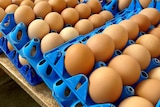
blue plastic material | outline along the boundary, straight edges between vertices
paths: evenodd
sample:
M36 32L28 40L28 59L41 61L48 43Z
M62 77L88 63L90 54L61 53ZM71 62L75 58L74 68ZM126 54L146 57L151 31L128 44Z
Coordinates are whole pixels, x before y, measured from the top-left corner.
M158 102L156 105L156 107L160 107L160 98Z
M145 72L149 73L150 70L156 67L159 67L160 65L160 60L157 58L152 58L152 59L148 67L147 68L146 70L145 68Z

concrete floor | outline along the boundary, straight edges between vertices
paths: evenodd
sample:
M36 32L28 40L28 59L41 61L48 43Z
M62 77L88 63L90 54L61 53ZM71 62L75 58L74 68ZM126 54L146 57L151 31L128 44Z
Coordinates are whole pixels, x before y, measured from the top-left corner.
M2 71L1 70L0 68L0 107L40 107L25 91L17 84L6 74L1 72L4 72Z

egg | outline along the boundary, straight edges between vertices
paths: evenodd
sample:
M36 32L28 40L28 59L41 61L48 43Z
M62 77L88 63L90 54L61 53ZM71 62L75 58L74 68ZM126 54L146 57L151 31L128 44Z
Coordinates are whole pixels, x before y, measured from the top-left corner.
M129 55L133 57L137 60L140 65L141 69L144 70L149 66L151 60L151 56L149 51L142 45L138 44L134 44L130 45L124 49L123 54Z
M154 107L154 106L151 102L144 98L139 96L132 96L127 98L123 100L122 100L118 106L119 107Z
M93 14L97 14L102 10L102 6L99 0L90 0L87 2L87 6L88 4L91 9L91 13Z
M42 39L46 34L50 32L50 30L49 26L44 20L40 19L37 19L33 21L29 24L28 29L28 35L30 39L35 38L37 38Z
M25 0L21 2L20 5L26 5L31 7L32 8L33 8L35 4L34 5L33 1L29 0Z
M118 0L118 7L119 11L121 11L128 7L130 4L132 0Z
M151 23L150 22L149 18L146 16L142 14L138 14L134 15L129 19L135 22L139 27L139 31L143 31L146 32L149 28Z
M139 0L140 5L144 8L147 8L151 2L153 0Z
M79 19L79 14L75 8L70 8L72 7L64 9L61 13L62 18L63 18L65 24L68 24L74 26L74 25Z
M65 0L49 0L48 2L51 6L53 11L56 12L61 13L63 9L64 10L66 8L66 4Z
M51 12L52 12L52 8L48 2L46 1L41 1L39 2L35 5L33 9L36 16L37 17L43 18L44 19L47 14Z
M5 10L4 9L0 7L0 22L1 22L6 14Z
M105 19L105 23L106 22L110 20L114 17L112 13L110 11L104 10L102 11L98 14L103 15L101 16Z
M78 11L79 15L79 18L82 19L86 18L87 19L91 14L91 10L89 6L85 3L81 3L79 4L74 8Z
M7 46L10 52L11 51L14 49L14 48L8 40L7 42Z
M19 62L21 65L28 65L29 63L27 60L20 55L18 56Z
M124 20L119 23L121 25L127 30L128 34L128 39L135 40L138 36L139 30L139 26L137 25L138 24L131 20ZM134 30L133 31L133 29L134 29Z
M3 37L4 36L0 31L0 37Z
M68 48L66 51L65 56L64 63L66 71L72 76L74 75L81 74L81 73L86 75L90 73L94 66L95 60L93 52L91 51L89 47L84 44L78 43L76 44L74 44L69 47Z
M152 69L151 69L148 74L148 77L152 79L156 79L160 80L160 67L156 67Z
M123 26L122 26L118 24L115 24L111 25L105 28L103 32L102 33L109 35L113 40L115 44L115 49L120 49L120 50L124 48L127 43L128 39L128 33Z
M73 7L73 8L78 4L78 0L65 0L67 7Z
M0 7L4 9L4 11L6 7L12 3L12 0L0 0Z
M93 24L87 19L82 19L78 21L75 25L76 26L74 26L77 31L78 31L80 35L84 35L90 32L94 29Z
M35 19L35 15L33 9L31 7L24 5L20 6L19 6L16 10L14 14L15 21L17 24L21 22L23 22L27 27L30 23L31 22Z
M36 4L41 1L47 1L48 2L50 0L34 0L34 4Z
M14 13L15 11L18 7L19 6L15 4L11 4L7 6L5 10L6 13Z
M160 45L160 39L157 37L151 34L145 34L141 36L136 40L136 43L141 45L145 46L150 53L152 58L155 57L159 57L160 55L160 47L159 49Z
M159 17L160 17L159 11L155 8L146 8L142 10L138 13L141 14L142 14L148 17L150 21L150 22L152 25L156 25L159 21ZM149 14L148 15L148 13L149 13Z
M12 0L12 3L17 5L21 5L19 4L24 0Z
M154 28L147 33L152 34L156 36L160 39L160 27L156 27L158 28Z
M53 31L60 32L61 30L64 26L64 22L62 17L59 13L55 12L51 12L47 14L44 19L48 24L49 25L51 30Z
M135 90L136 95L140 96L141 97L145 98L150 101L153 105L157 105L156 104L160 98L160 81L156 79L149 79L141 81L136 87Z
M98 61L102 61L106 62L107 61L111 58L113 54L115 49L115 45L113 40L112 39L112 38L105 34L97 34L88 39L86 45L91 49L95 56L95 60Z
M120 75L117 75L119 74L115 72L112 68L106 67L101 67L96 69L91 73L91 75L89 77L89 94L92 100L96 103L112 103L116 101L120 96L121 95L123 86L122 81ZM105 84L104 82L105 80Z
M105 24L105 20L102 15L98 14L95 14L91 15L88 19L93 25L94 28L97 28Z
M111 60L108 65L108 67L110 67L114 69L121 77L123 82L123 85L131 85L135 84L138 80L140 76L141 72L141 69L139 64L136 59L128 55L127 55L121 54L123 55L119 55L115 57L112 59Z
M60 35L63 39L65 42L70 40L78 36L79 36L79 32L73 27L66 27L62 29L60 33Z
M51 32L53 33L49 33L44 36L41 41L41 49L42 53L48 52L49 51L55 48L63 43L64 43L64 41L62 37L57 33Z

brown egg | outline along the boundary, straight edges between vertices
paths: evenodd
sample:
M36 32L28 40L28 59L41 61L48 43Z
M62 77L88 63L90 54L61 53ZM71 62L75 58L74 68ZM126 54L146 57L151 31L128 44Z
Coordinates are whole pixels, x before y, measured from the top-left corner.
M33 8L35 4L34 5L33 1L29 0L24 0L19 4L22 5L26 5L31 7L32 8Z
M46 34L50 32L50 30L49 26L44 20L40 19L37 19L33 21L29 24L28 29L28 35L30 39L35 38L37 38L42 39Z
M138 24L131 20L124 20L119 23L121 25L127 30L128 34L128 39L135 40L137 38L139 31L139 26L137 25ZM134 29L134 30L133 31L133 29Z
M160 17L159 11L155 8L146 8L142 10L138 13L141 14L142 14L148 17L150 21L150 22L152 25L156 25L159 21L159 17ZM149 13L149 14L148 15L148 13Z
M65 0L65 1L67 5L67 7L73 7L73 8L78 4L78 0Z
M33 9L31 7L24 5L20 6L19 6L16 10L14 14L15 21L17 24L21 22L23 22L27 27L30 23L31 22L35 19L35 15Z
M0 7L4 9L4 11L6 7L12 3L12 0L0 0Z
M92 100L96 103L112 103L116 101L120 96L121 95L123 86L122 81L120 75L117 75L119 74L115 72L112 68L106 67L100 67L93 71L89 77L89 94ZM105 84L104 82L105 80Z
M92 51L94 53L96 61L102 61L106 62L107 61L111 58L113 54L115 49L115 45L113 40L108 35L104 34L97 34L88 39L87 43L86 44Z
M47 1L48 2L50 0L34 0L34 4L36 4L41 1Z
M15 4L11 4L7 6L5 10L6 13L14 13L15 11L18 7L19 6Z
M8 40L7 42L7 46L10 52L11 51L14 49L14 48Z
M106 22L110 20L114 17L112 13L110 11L104 10L102 11L98 14L103 15L101 16L105 19L105 23Z
M160 80L160 67L156 67L152 69L151 69L148 74L148 77L152 79L156 79Z
M0 32L0 37L1 37L5 36L1 33L3 32Z
M148 80L144 80L137 85L135 89L136 96L137 95L141 97L145 98L150 101L153 105L157 105L156 104L160 98L160 81L156 79L146 79Z
M160 27L156 27L158 28L155 28L149 31L149 32L147 33L152 34L156 36L160 39Z
M36 16L37 17L45 18L46 15L52 11L52 7L50 5L47 1L41 1L39 2L35 5L33 9Z
M91 14L91 10L89 6L85 3L81 3L79 4L74 8L78 11L79 15L79 18L84 19L84 18L88 18Z
M144 98L139 96L132 96L127 98L126 97L123 101L122 100L118 106L119 107L154 107L154 106L151 102Z
M143 8L147 8L151 2L153 0L139 0L140 3Z
M84 45L86 44L76 43L78 44L74 44L69 47L66 51L65 57L64 61L65 67L67 71L70 75L76 75L81 73L86 75L90 73L94 66L95 61L94 56L94 55L88 46Z
M112 68L121 76L123 83L123 85L132 85L136 83L140 76L141 71L140 66L136 59L128 55L126 55L122 54L124 55L119 55L115 57L112 59L111 60L108 65L108 66Z
M6 13L3 8L0 7L0 22L1 22L6 14Z
M119 11L121 11L128 7L130 4L132 0L118 0L118 7Z
M49 0L48 2L51 6L53 11L56 12L61 13L63 9L64 10L66 8L66 4L65 0Z
M61 13L61 17L62 16L65 23L66 24L68 24L74 26L74 25L79 19L79 14L75 8L68 8L64 9Z
M145 34L141 36L136 40L137 45L138 44L140 44L146 47L150 53L152 58L155 57L159 57L160 55L160 47L159 49L160 45L160 39L157 37L151 34Z
M46 15L44 20L49 24L51 30L58 32L62 31L61 30L64 26L64 22L62 17L59 13L55 12L51 12Z
M73 27L66 27L62 29L60 33L60 35L63 39L65 42L70 40L78 36L79 36L79 32Z
M29 64L27 60L20 55L18 56L20 64L23 65L28 65Z
M42 38L41 43L41 49L42 53L44 53L55 48L63 43L64 43L64 41L61 36L57 33L49 33L47 34Z
M19 4L24 0L12 0L12 3L17 5L21 5Z
M139 27L140 32L141 31L145 31L144 32L148 30L150 26L151 23L150 22L149 18L146 16L142 14L138 14L134 15L129 19L135 22Z
M79 33L80 35L84 35L92 31L93 29L93 24L87 19L82 19L78 21L75 25L76 26L74 26Z
M93 25L94 28L97 28L105 24L105 20L102 15L98 14L95 14L91 15L88 19Z
M150 52L142 45L138 44L134 44L130 45L124 49L123 54L129 55L133 57L137 60L140 65L142 70L145 70L148 66L150 64L151 58Z
M98 14L102 9L102 8L101 4L99 0L90 0L87 2L87 6L88 4L91 9L91 13L94 14Z
M114 40L115 46L116 49L120 49L120 50L124 48L127 43L128 39L128 33L123 26L122 26L118 24L114 24L112 25L111 25L104 29L103 33L108 35Z

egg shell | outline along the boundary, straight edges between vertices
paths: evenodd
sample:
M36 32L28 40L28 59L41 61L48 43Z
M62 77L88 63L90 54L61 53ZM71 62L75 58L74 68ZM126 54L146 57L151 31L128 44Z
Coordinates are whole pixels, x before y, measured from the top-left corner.
M78 0L65 0L67 7L74 7L78 4Z
M118 24L114 24L112 25L111 25L105 28L103 32L102 33L106 34L112 38L115 44L115 49L120 49L120 50L124 48L126 46L128 39L128 33L124 27Z
M160 39L157 37L151 34L145 34L141 36L136 40L137 45L138 44L142 44L141 45L145 46L150 53L152 58L157 57L159 57L160 55L160 47L159 49L160 45Z
M152 79L156 79L160 80L160 67L156 67L152 69L151 69L148 74L148 77Z
M147 33L152 34L156 36L160 39L160 27L156 27L158 28L154 28Z
M49 0L48 3L52 6L52 10L55 12L61 13L63 9L64 10L65 9L67 5L66 4L65 0Z
M141 97L145 98L150 101L153 105L157 105L156 104L160 98L160 81L156 79L146 79L148 80L144 80L139 83L136 87L135 90L135 94Z
M132 96L127 98L126 98L120 102L121 103L117 106L120 107L154 107L154 106L151 102L144 98L139 96Z
M106 62L107 61L111 58L113 54L115 49L115 45L113 40L112 39L112 38L105 34L97 34L88 39L86 45L91 49L95 56L96 61L102 61Z
M29 64L27 60L20 55L19 54L18 58L21 65L28 65Z
M104 10L102 11L98 14L103 15L101 16L105 19L105 23L106 22L110 20L114 17L112 13L110 11Z
M24 0L12 0L12 3L17 5L21 5L19 4Z
M67 48L69 49L66 50L64 62L65 68L67 71L71 76L79 74L85 74L85 75L89 74L92 70L94 66L95 60L93 52L91 51L89 47L84 44L79 43L75 44L74 44Z
M119 11L121 11L129 6L132 0L118 0L118 7Z
M153 0L139 0L139 2L143 8L147 8L151 2Z
M112 68L106 67L101 67L96 69L91 73L91 75L89 77L89 94L92 100L96 103L112 103L116 101L120 96L121 95L123 86L121 78L119 74L115 72Z
M0 37L4 36L0 31Z
M123 55L119 55L115 57L112 59L111 60L108 65L108 67L110 67L114 69L121 77L123 82L123 85L131 85L135 84L138 80L140 76L141 71L140 66L136 59L128 55L121 54Z
M7 46L10 51L12 51L14 48L8 40L7 42Z
M47 1L48 2L50 0L33 0L34 2L34 4L36 4L41 1Z
M0 22L1 22L6 14L3 8L0 7Z
M91 13L94 14L98 14L102 9L102 8L101 4L99 0L90 0L87 2L87 6L88 4L91 9Z
M14 13L15 11L18 7L19 6L15 4L11 4L7 6L5 10L6 13Z
M12 0L0 0L0 7L4 9L5 10L8 5L12 4Z
M33 8L35 4L34 5L33 1L29 0L25 0L21 2L20 5L26 5L31 7L32 8Z

